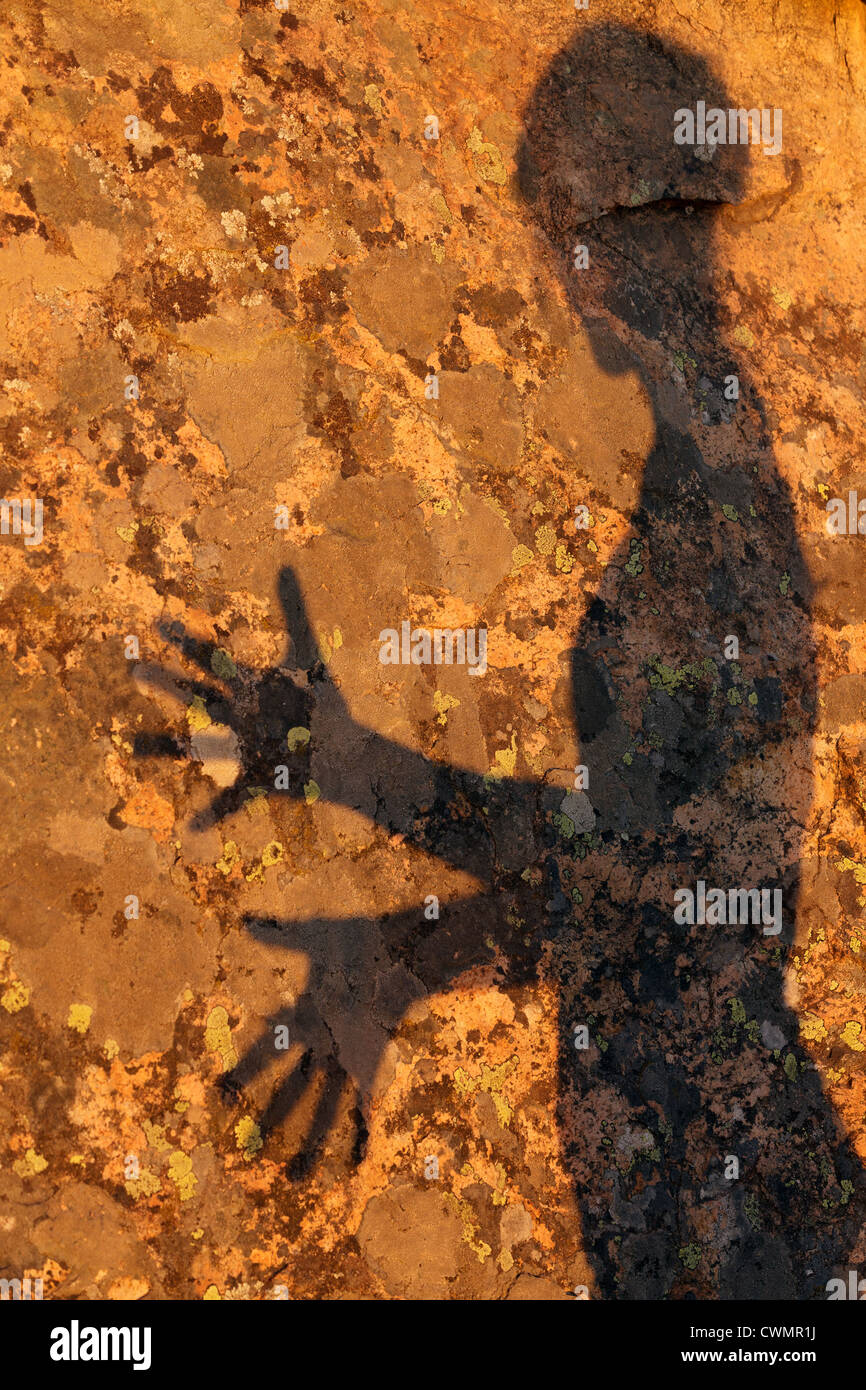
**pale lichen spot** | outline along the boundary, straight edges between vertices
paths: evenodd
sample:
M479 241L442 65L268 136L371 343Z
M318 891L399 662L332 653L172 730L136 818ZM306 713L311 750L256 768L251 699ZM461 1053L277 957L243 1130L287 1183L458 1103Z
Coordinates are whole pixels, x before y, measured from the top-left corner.
M66 1026L82 1035L86 1034L90 1027L93 1013L92 1007L86 1004L72 1004L69 1009Z
M461 703L459 699L449 694L436 690L433 697L434 708L436 715L436 721L444 727L447 723L447 717L450 709L458 707Z
M18 1012L27 1006L30 1000L30 988L17 980L9 986L0 997L0 1004L10 1014Z
M527 565L532 563L534 558L532 551L526 546L521 544L512 549L512 561L511 574L514 574Z
M245 1159L249 1159L262 1148L263 1142L260 1127L252 1118L247 1116L239 1120L235 1126L234 1130L237 1147L243 1154Z
M189 1200L193 1195L198 1184L198 1180L192 1169L192 1160L190 1156L181 1150L176 1150L170 1156L168 1171L171 1180L177 1188L182 1201Z
M24 1179L36 1176L47 1168L48 1164L46 1159L33 1148L28 1148L23 1157L15 1161L12 1166L16 1174Z
M857 1052L866 1051L866 1045L861 1041L862 1023L852 1020L848 1020L841 1031L840 1036L841 1040L852 1050Z
M556 537L555 533L551 527L544 525L537 530L535 534L535 543L539 554L546 555L553 553L556 542Z
M228 652L221 648L216 648L211 655L210 663L213 673L223 679L231 679L237 676L236 664Z
M230 1070L237 1065L238 1057L232 1041L227 1011L223 1006L215 1006L208 1016L205 1032L205 1045L209 1051L218 1053L222 1061L224 1070Z
M205 730L210 726L212 721L206 709L205 703L202 697L194 696L191 703L186 712L187 725L192 734Z

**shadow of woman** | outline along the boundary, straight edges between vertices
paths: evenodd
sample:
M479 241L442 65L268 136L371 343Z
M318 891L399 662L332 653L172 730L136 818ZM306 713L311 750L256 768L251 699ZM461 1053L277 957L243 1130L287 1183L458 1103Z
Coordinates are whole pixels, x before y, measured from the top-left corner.
M571 656L576 731L598 821L583 875L593 886L584 910L593 932L560 940L560 1126L579 1194L584 1230L600 1291L606 1297L826 1298L826 1280L846 1266L863 1209L860 1167L798 1035L798 1019L784 1000L784 980L800 899L799 869L809 812L816 691L809 576L799 550L789 489L774 467L765 410L733 348L738 336L716 247L726 213L747 229L743 146L689 147L673 142L674 112L702 101L727 111L732 105L704 59L628 27L606 24L581 29L545 72L529 100L519 166L522 190L565 278L568 296L606 373L635 373L653 409L655 436L626 536L606 569ZM756 921L736 890L759 888L780 892L781 919ZM718 893L705 915L674 907L701 882ZM577 244L586 247L588 268L575 269Z

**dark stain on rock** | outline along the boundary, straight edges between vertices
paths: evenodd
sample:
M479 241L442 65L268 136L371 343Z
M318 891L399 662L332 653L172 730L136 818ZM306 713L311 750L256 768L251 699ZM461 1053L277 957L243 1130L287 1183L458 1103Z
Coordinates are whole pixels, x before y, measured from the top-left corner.
M213 311L212 293L213 289L210 277L206 272L200 275L185 276L161 266L154 266L151 271L150 301L156 317L160 319L174 319L178 322L196 321Z
M452 334L440 351L439 357L441 370L446 371L467 372L472 365L472 358L458 331Z
M317 325L336 321L348 311L344 300L345 286L343 275L337 270L322 269L306 278L299 289L299 299L306 307L308 317Z
M470 291L467 296L471 312L478 323L490 328L501 327L516 317L526 306L522 297L514 288L499 289L491 285L485 285L476 290Z

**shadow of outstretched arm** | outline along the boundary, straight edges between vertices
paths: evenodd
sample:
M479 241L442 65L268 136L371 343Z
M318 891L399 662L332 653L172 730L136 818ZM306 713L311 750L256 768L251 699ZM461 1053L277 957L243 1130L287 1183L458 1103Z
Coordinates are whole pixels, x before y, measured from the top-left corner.
M195 638L178 622L161 626L160 635L174 656L174 667L153 665L136 669L139 682L155 695L176 700L179 710L186 704L190 752L197 757L195 729L203 727L237 756L238 774L230 785L220 788L193 820L194 830L206 829L241 807L253 790L298 801L308 796L314 777L317 794L323 801L358 810L375 805L372 818L387 831L490 884L496 863L510 862L531 839L531 826L545 800L552 810L564 793L541 782L493 776L432 759L357 723L320 654L296 575L286 566L279 575L278 591L287 629L287 649L282 662L263 672L236 662L212 644ZM179 757L184 749L183 734L138 734L134 747L137 757ZM327 710L327 746L318 747L310 729L316 705Z

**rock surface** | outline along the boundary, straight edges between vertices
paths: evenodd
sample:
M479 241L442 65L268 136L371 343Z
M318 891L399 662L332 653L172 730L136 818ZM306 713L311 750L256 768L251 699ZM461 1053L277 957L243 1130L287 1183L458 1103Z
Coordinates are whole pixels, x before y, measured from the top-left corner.
M866 8L857 0L655 4L477 0L444 9L389 0L333 7L314 0L180 0L22 4L3 13L4 131L0 165L0 490L44 501L44 536L0 536L0 714L5 752L0 970L0 1274L41 1273L49 1297L497 1299L819 1297L837 1272L864 1266L866 672L863 536L830 534L826 502L866 488L863 149L866 142ZM783 110L783 146L682 147L672 140L674 111L698 103ZM487 666L381 663L379 633L411 628L487 631ZM765 935L766 921L676 921L675 891L780 890L783 930Z

